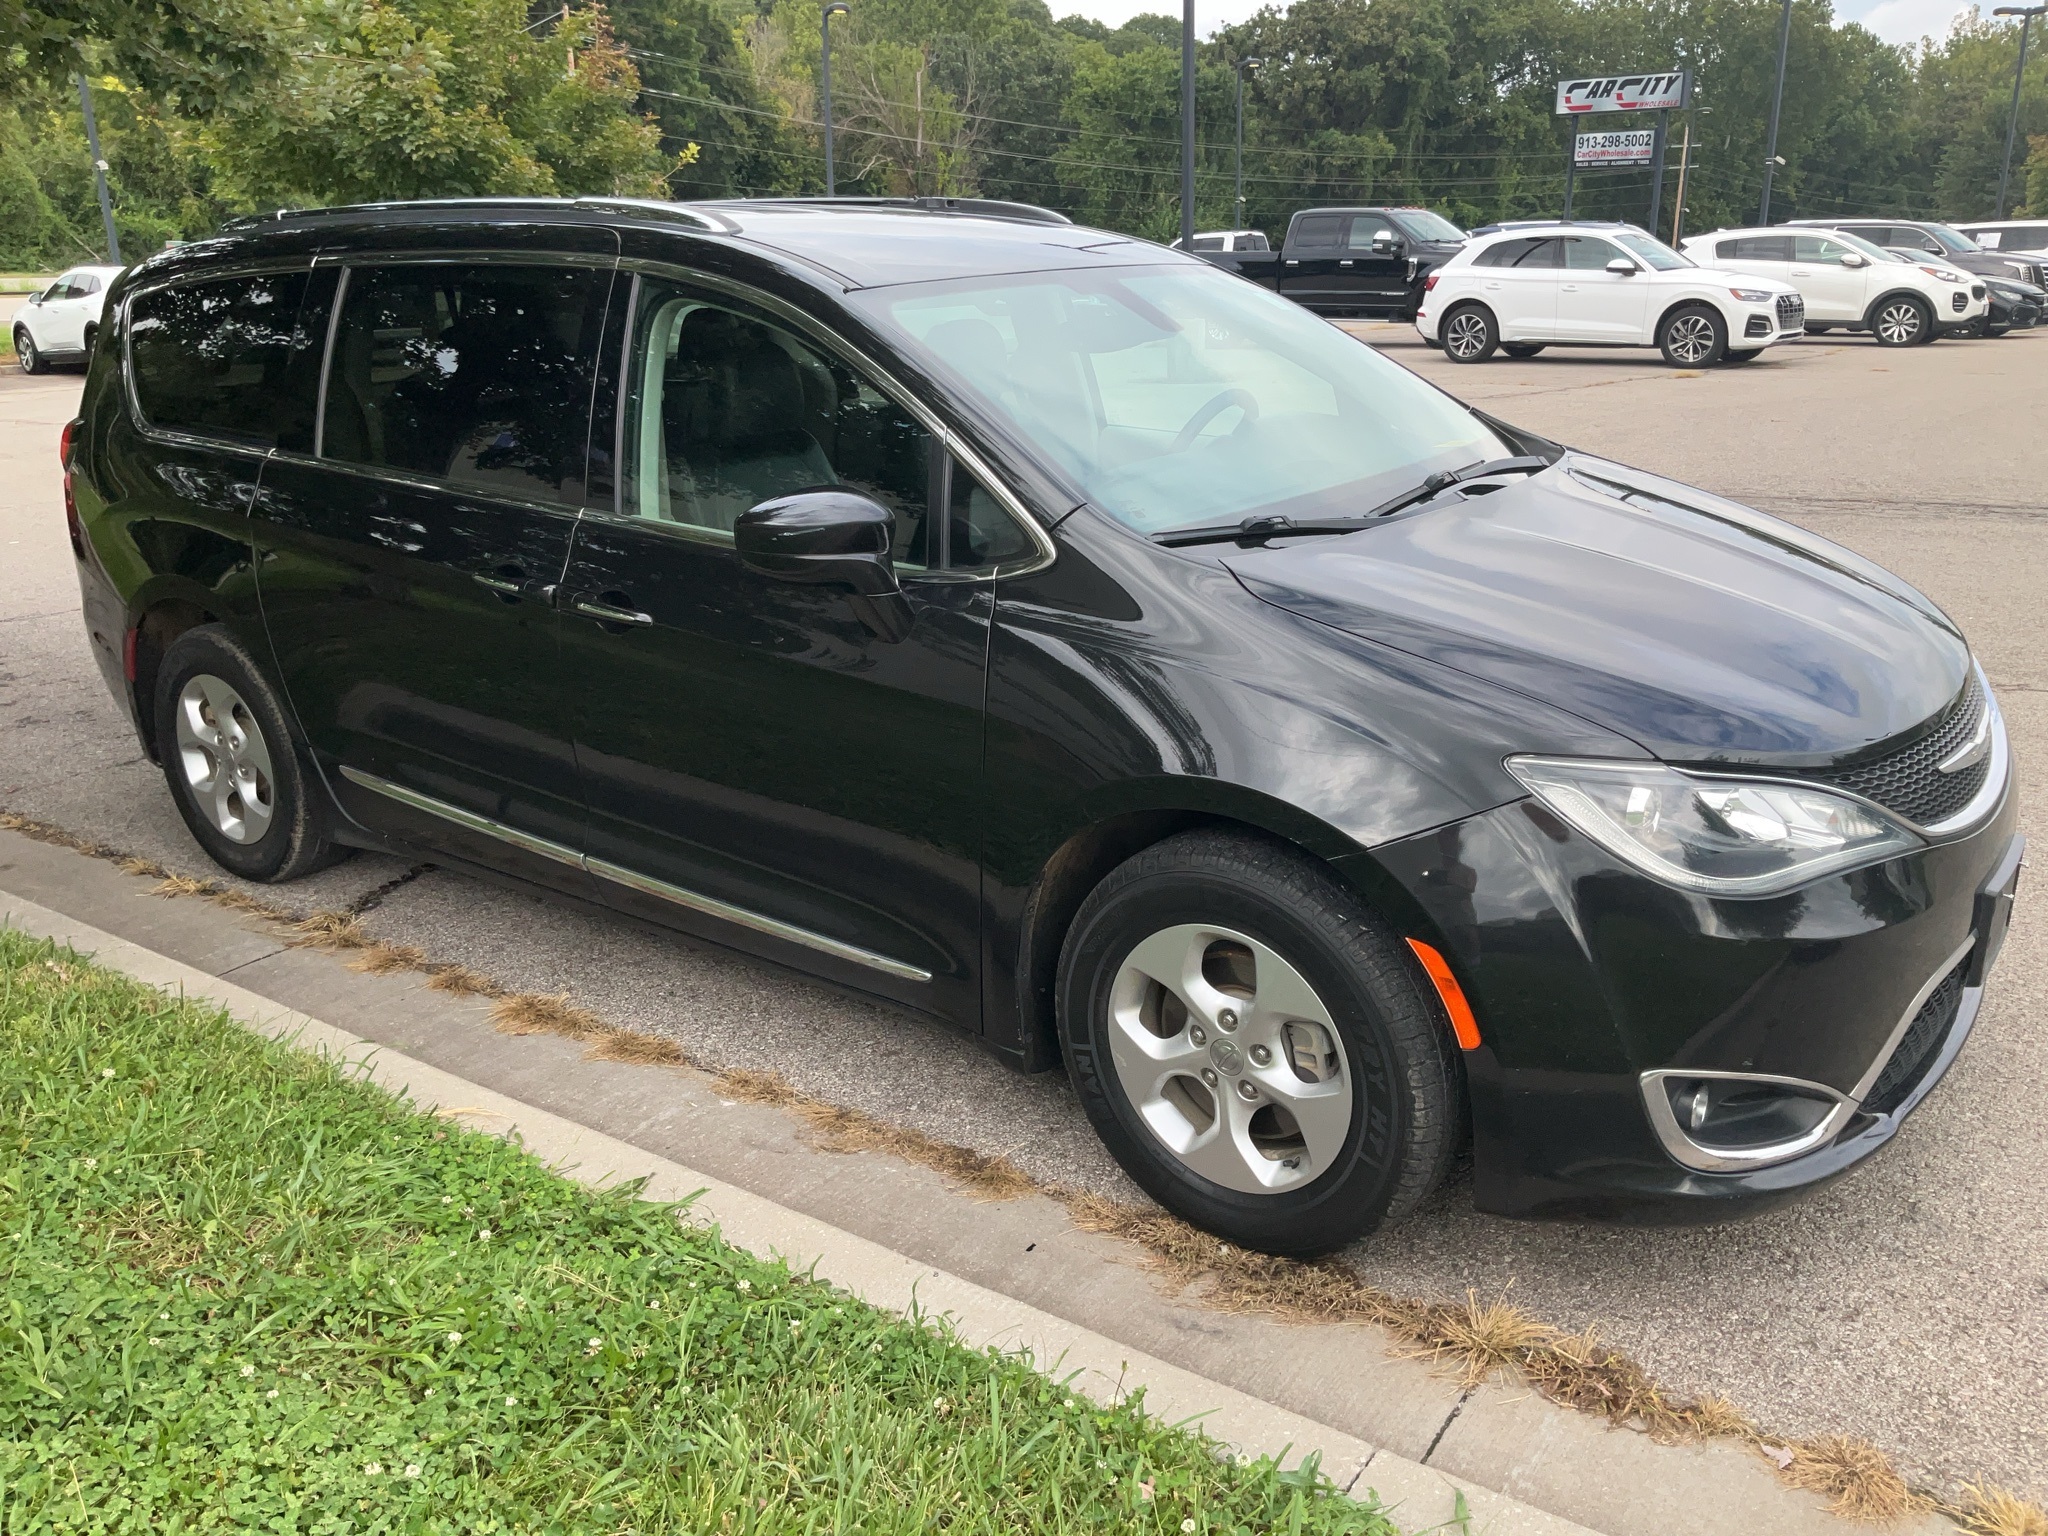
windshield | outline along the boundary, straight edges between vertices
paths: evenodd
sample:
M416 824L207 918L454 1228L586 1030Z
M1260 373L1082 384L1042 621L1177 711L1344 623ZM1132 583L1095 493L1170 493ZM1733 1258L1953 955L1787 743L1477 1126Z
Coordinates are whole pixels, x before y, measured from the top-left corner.
M1500 456L1510 451L1471 411L1335 327L1273 293L1217 269L1172 266L994 276L869 290L847 296L874 324L902 340L1063 469L1091 504L1146 534L1235 521L1254 515L1353 516L1430 473Z
M1612 237L1654 270L1662 271L1694 266L1691 260L1651 236L1633 231L1613 232Z
M1838 242L1876 261L1891 262L1905 262L1904 258L1893 253L1865 238L1846 231L1829 230L1824 238Z
M1467 238L1465 231L1436 213L1428 210L1402 210L1389 215L1411 238L1424 241L1447 242L1461 242Z
M1981 250L1976 244L1956 231L1945 226L1935 225L1920 226L1943 250L1951 254L1973 254Z

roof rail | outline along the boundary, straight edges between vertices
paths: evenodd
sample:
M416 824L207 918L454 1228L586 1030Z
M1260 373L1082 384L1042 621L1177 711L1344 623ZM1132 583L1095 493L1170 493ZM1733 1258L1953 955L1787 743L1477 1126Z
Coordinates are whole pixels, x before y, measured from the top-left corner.
M1054 210L1018 202L965 197L924 196L904 197L868 196L839 196L831 197L785 197L725 200L697 206L705 208L798 207L853 210L892 209L965 215L1047 225L1070 225L1072 220Z
M298 208L281 208L270 213L242 215L225 220L220 227L222 232L246 231L278 224L419 210L495 208L541 210L561 210L584 207L638 210L686 219L704 229L729 234L738 228L729 218L698 205L620 196L591 196L573 199L541 197L486 197L407 200Z

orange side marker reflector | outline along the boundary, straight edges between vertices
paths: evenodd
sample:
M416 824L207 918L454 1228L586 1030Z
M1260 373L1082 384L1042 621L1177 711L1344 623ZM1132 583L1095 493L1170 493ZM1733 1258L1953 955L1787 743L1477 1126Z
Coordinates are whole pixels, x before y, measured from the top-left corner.
M1406 941L1427 972L1450 1018L1456 1039L1461 1049L1468 1051L1480 1048L1481 1038L1475 1016L1458 982L1444 958L1433 946L1410 936Z

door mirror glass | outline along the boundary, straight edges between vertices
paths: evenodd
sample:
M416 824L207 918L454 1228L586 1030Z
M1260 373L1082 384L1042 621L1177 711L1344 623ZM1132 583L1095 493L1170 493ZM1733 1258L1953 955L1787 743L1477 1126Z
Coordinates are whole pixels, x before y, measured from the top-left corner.
M1634 262L1624 257L1617 257L1606 264L1605 270L1612 274L1619 276L1629 276L1635 274L1639 269Z
M853 593L856 615L883 640L901 640L909 631L909 611L898 584L891 554L895 536L895 514L875 501L851 489L824 487L790 494L761 503L740 514L733 526L734 545L742 566L760 575L787 582L848 588Z

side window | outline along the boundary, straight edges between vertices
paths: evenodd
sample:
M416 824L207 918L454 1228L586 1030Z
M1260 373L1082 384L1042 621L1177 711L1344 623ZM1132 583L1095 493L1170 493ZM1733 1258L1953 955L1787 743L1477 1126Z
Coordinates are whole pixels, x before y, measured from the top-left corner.
M1792 257L1792 237L1782 236L1756 236L1741 238L1735 242L1734 258L1751 261L1790 261Z
M729 535L739 515L761 502L806 489L840 484L869 496L896 514L895 560L919 568L934 562L927 529L935 441L909 413L841 361L784 327L679 286L644 280L637 303L624 406L623 509L627 515Z
M1565 266L1573 270L1602 270L1621 253L1605 241L1586 237L1569 237L1564 240Z
M1223 236L1198 236L1194 241L1192 249L1198 252L1203 251L1221 252L1225 247L1225 242Z
M956 462L949 463L948 518L948 568L958 570L982 569L1025 558L1036 552L1033 543L996 498L980 481Z
M1339 246L1341 219L1333 215L1321 215L1302 218L1294 232L1293 244L1302 249L1333 249Z
M1998 229L1986 229L1975 232L1974 238L1979 246L1984 249L1995 250L1999 249L2003 237L2006 232Z
M1801 235L1793 238L1793 259L1802 262L1821 264L1840 264L1847 251L1846 247L1837 242L1819 236Z
M1527 249L1516 256L1510 264L1518 268L1533 269L1560 268L1563 264L1562 241L1554 237L1531 239Z
M565 266L461 266L435 263L350 268L329 371L320 447L321 457L441 479L527 500L574 503L580 499L595 364L610 279L609 272Z
M84 297L100 292L102 287L101 279L97 275L83 274L75 282L75 291L77 296Z
M1396 233L1388 220L1381 216L1368 214L1353 216L1348 237L1348 247L1353 250L1370 250L1375 237L1382 234L1392 235Z
M326 338L328 302L334 275L301 271L180 284L142 294L131 304L128 323L130 364L136 399L146 422L155 427L309 453L320 361Z

